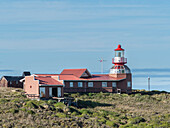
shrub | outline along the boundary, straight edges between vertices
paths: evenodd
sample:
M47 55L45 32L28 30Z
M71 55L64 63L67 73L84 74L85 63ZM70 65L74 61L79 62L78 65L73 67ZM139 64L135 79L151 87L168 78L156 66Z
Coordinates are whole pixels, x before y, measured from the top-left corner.
M27 110L27 113L30 114L34 114L36 113L32 110Z
M170 123L163 121L162 121L159 127L162 128L169 128L170 127Z
M91 97L92 95L92 93L87 93L89 94L87 95Z
M26 108L22 108L19 110L26 112Z
M56 110L56 112L63 112L63 109L59 108L55 108Z
M75 110L74 112L70 114L73 116L79 115L79 112L78 114Z
M56 116L58 116L60 118L65 118L66 116L66 114L62 113L57 113Z
M93 112L93 117L97 117L101 115L100 114L96 112L94 114Z
M133 124L127 124L126 125L122 125L118 128L134 128Z
M128 119L126 115L125 116L124 114L120 116L120 119L126 119L127 120Z
M98 122L104 123L105 124L106 123L106 119L102 117L103 118L98 119Z
M70 108L66 106L63 108L64 113L65 112L66 113L70 112Z
M16 103L20 102L20 99L17 98L12 100L10 101Z
M104 110L100 110L102 111L99 111L100 115L104 117L108 116L109 114L109 112Z
M106 121L106 125L110 126L111 127L117 127L119 126L112 121L108 121L110 120Z
M70 112L72 113L71 116L72 114L75 115L79 115L80 113L78 110L73 107L69 106ZM73 113L74 113L75 114L73 114Z
M17 109L12 108L8 111L14 114L19 112L19 110Z
M54 100L48 100L48 102L47 103L51 105L55 104L56 103L58 102Z
M116 117L119 117L121 115L119 113L115 112L108 112L110 113L106 112L106 114L108 114L112 115Z
M121 94L122 97L128 97L128 94Z
M3 104L9 101L10 100L4 99L0 99L0 104Z
M141 128L145 128L147 125L147 123L142 122L140 123L139 123L138 127Z
M145 119L141 117L137 117L133 118L130 118L128 121L128 123L133 124L137 124L141 122L145 122Z
M103 95L103 92L98 93L96 94L96 98L100 99L104 99L102 98L106 96Z
M50 110L53 111L55 111L56 110L54 106L50 106Z
M74 93L70 95L72 96L70 97L78 98L76 97L80 97L80 93Z
M33 108L37 109L39 107L33 102L35 101L29 101L26 103L27 104L23 106L29 108Z
M93 113L86 109L81 109L80 112L81 113L85 115L85 114L89 114L89 115Z
M63 103L61 102L59 102L53 105L57 108L60 108L62 109L67 106Z

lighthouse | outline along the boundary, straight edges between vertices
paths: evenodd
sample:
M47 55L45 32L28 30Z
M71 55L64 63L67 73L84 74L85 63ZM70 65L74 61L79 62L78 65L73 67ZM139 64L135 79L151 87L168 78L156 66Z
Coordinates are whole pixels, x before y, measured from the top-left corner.
M115 56L112 60L112 62L114 65L110 70L110 75L115 74L121 74L121 75L125 74L130 73L130 69L125 65L127 62L127 58L125 58L124 53L125 50L122 48L120 44L119 44L117 48L113 51L115 51Z

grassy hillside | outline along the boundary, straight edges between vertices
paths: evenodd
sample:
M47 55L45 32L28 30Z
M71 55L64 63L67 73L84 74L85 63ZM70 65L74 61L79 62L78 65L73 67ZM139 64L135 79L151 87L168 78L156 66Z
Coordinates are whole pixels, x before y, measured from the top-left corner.
M62 103L58 103L52 100L44 101L36 101L27 99L23 94L21 89L17 90L19 89L0 88L0 126L3 127L65 127L87 127L91 128L104 127L113 127L128 128L126 127L135 128L150 128L155 127L166 128L170 127L170 94L163 92L157 92L159 91L151 92L137 92L134 94L129 95L125 94L98 93L78 94L80 93L72 94L65 94L68 96L74 97L77 101L78 107L74 106L67 106Z

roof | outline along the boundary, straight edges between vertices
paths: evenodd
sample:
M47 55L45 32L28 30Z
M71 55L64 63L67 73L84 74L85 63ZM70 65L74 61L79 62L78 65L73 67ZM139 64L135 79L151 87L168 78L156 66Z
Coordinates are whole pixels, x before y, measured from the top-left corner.
M93 74L91 75L89 71L86 69L65 69L60 73L62 74L34 74L39 77L42 77L47 78L45 77L59 76L59 80L72 81L119 81L125 79L125 77L119 78L113 77L108 74Z
M35 77L35 80L39 80L39 84L46 85L62 85L64 84L60 82L51 77L47 76L45 77L39 76L41 77Z
M76 77L73 75L59 75L59 78L62 80L78 80L76 81L80 80L83 81L81 80L86 81L116 81L120 80L125 79L125 77L119 78L112 77L108 74L93 74L92 77L86 78L80 78Z
M55 76L59 76L60 81L61 80L63 80L68 81L66 80L73 81L119 81L125 79L125 77L119 78L112 77L108 74L94 74L90 77L86 78L80 78L71 74L72 75L69 75L65 74L67 75L63 74L50 74L52 75L48 74L37 74L35 75L39 76L43 77L42 76L44 77Z
M24 78L23 76L2 76L8 81L18 81Z
M64 69L61 73L61 75L73 75L79 77L79 78L82 77L85 72L86 72L86 73L90 78L91 76L91 75L87 69Z
M26 77L24 76L30 76L32 74L28 71L24 71L22 75L22 76Z
M120 44L119 44L117 49L114 50L117 51L124 51L124 49L122 49Z

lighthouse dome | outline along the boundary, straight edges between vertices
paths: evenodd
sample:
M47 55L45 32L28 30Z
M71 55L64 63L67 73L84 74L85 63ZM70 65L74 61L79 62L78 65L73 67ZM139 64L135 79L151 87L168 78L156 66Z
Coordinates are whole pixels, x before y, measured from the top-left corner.
M123 50L120 44L119 44L117 48L116 47L115 51L124 51L124 48Z
M131 73L131 72L130 68L126 65L119 66L117 65L115 66L113 66L110 70L110 74L121 73L128 73L126 74L130 73Z

